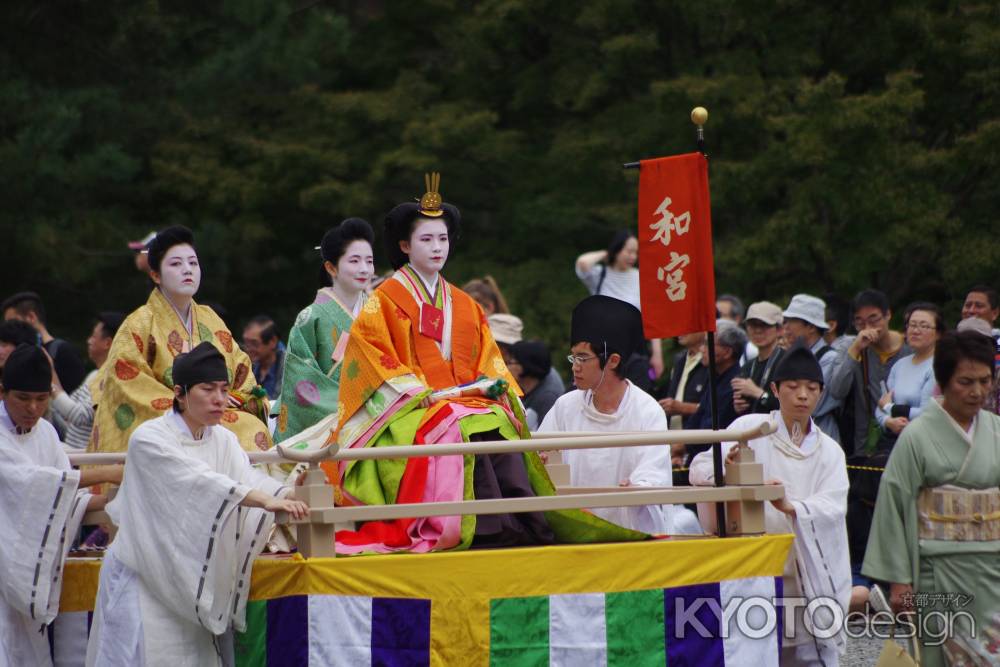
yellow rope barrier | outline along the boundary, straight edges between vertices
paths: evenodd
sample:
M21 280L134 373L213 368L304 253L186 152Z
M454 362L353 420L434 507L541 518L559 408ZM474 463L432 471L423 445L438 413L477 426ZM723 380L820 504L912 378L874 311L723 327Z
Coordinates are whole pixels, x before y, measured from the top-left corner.
M883 467L862 466L854 465L846 465L847 470L859 470L875 472L884 472L885 468ZM673 472L688 472L690 468L684 467L672 467Z

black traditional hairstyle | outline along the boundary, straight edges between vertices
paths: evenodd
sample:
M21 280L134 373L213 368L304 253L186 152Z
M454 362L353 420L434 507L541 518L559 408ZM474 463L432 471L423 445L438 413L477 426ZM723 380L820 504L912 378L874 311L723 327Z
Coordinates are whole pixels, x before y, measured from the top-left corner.
M158 232L149 243L147 247L149 267L154 271L159 272L163 258L172 247L185 244L195 247L193 232L185 226L175 225Z
M409 241L418 220L444 220L448 231L450 248L450 252L454 251L455 246L460 237L461 216L458 208L450 204L442 203L440 207L442 212L441 217L426 217L421 214L421 205L415 202L407 202L396 206L387 214L384 223L386 253L393 268L398 269L404 266L408 261L408 255L399 248L400 241Z
M348 245L354 241L359 240L367 241L370 245L374 245L374 233L372 227L366 220L355 217L346 219L325 233L321 242L321 256L323 261L329 261L335 266L344 254Z

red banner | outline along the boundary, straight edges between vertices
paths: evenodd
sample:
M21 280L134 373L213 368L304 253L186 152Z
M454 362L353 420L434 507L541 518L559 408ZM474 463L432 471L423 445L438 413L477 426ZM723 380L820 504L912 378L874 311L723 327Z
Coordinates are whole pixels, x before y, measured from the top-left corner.
M646 339L667 338L689 333L715 330L716 316L714 271L707 161L700 152L642 161L640 171L638 224L641 308Z

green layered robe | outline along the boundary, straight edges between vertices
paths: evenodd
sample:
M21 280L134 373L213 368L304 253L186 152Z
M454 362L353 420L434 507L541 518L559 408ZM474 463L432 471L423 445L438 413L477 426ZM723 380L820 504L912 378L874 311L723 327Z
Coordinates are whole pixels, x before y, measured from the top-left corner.
M920 539L917 501L920 490L949 484L968 489L987 489L1000 485L1000 417L982 410L978 414L973 431L967 435L934 399L922 415L906 427L895 446L882 477L863 569L865 575L877 580L912 585L924 626L929 633L922 641L922 667L946 665L945 651L978 652L976 664L1000 664L1000 541L954 541ZM941 616L950 613L955 617L952 629L941 625ZM933 635L947 635L944 648L934 645ZM975 638L971 632L970 614L975 622Z
M319 289L314 302L299 313L289 334L278 411L278 421L275 438L280 443L339 411L338 402L342 360L334 360L334 354L342 335L348 335L354 320L354 314L338 300L330 288Z

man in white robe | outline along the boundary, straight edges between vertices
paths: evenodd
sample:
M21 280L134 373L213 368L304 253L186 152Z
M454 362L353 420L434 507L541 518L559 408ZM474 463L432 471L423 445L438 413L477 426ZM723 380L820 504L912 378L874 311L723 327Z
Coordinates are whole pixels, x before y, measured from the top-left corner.
M642 341L641 314L632 304L599 294L583 300L573 311L571 326L571 362L576 389L559 397L539 427L539 432L579 431L622 432L627 431L667 431L666 416L656 400L626 379L624 369L629 357ZM672 473L669 445L563 451L563 461L569 464L571 485L577 487L626 487L631 486L672 487ZM672 533L670 508L652 505L635 507L594 508L594 514L625 527L653 534Z
M203 667L230 663L232 657L231 628L245 628L245 609L253 561L263 547L273 518L271 511L283 510L295 517L304 517L309 509L294 497L293 490L253 468L234 435L219 425L227 403L229 386L224 358L210 343L203 343L174 361L175 410L139 426L131 436L125 466L125 479L117 496L106 508L119 530L102 564L93 626L88 644L87 665L158 665Z
M763 464L765 480L785 485L785 497L765 506L765 525L767 533L795 533L795 542L785 567L783 594L785 599L805 597L805 603L822 598L814 614L804 613L804 605L795 609L785 608L785 635L782 642L781 665L836 665L847 648L843 620L847 613L851 590L851 579L845 517L849 484L842 447L815 425L811 415L822 393L823 377L820 365L810 350L797 344L785 356L772 375L772 392L779 399L780 409L769 414L754 414L741 417L729 425L732 430L748 430L766 421L776 426L776 433L747 442L757 462ZM691 463L689 477L692 485L713 485L715 480L711 452L707 451L697 455ZM737 443L723 443L723 454L731 462L737 454ZM821 638L827 628L838 623L841 629L828 639Z
M47 629L57 614L62 581L63 562L86 510L103 507L104 497L92 495L84 490L90 484L121 481L121 466L103 467L82 472L72 469L53 426L41 418L48 408L51 391L52 366L45 352L38 346L21 345L10 355L5 364L0 405L0 509L0 614L0 667L44 666L52 664Z

